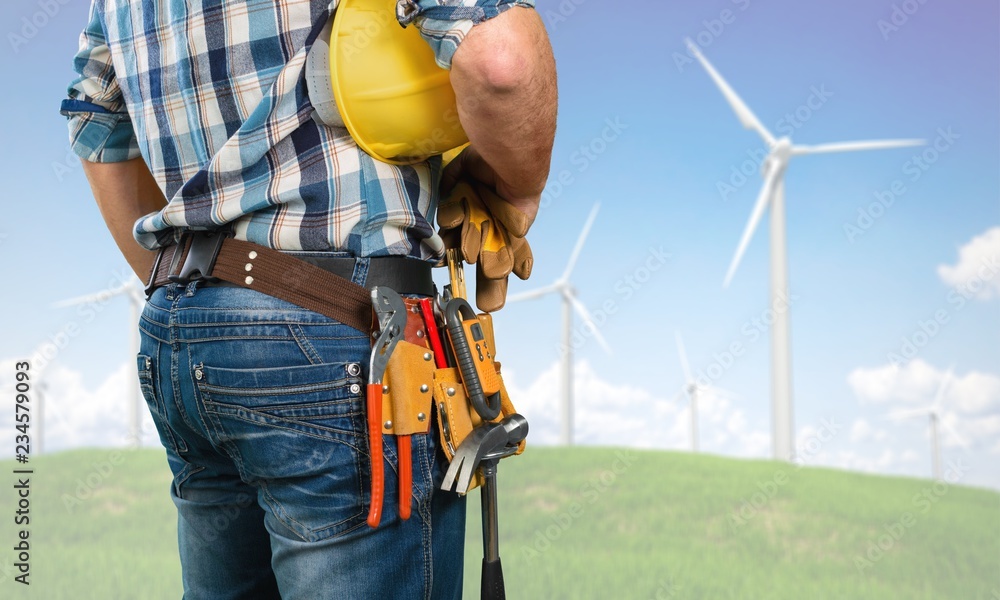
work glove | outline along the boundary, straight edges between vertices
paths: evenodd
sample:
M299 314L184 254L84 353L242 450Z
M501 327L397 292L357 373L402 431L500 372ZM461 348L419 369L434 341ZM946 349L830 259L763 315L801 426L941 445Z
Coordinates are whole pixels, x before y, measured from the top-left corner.
M531 275L533 256L525 236L532 221L522 212L500 197L486 185L464 179L458 181L439 207L437 218L441 236L447 248L459 248L465 262L476 265L476 303L481 311L490 312L502 309L506 300L508 277L512 272L524 281Z

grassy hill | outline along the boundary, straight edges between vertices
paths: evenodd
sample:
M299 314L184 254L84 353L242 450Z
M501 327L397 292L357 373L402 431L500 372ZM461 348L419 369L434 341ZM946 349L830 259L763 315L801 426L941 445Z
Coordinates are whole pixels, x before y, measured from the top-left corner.
M748 461L675 453L584 448L580 449L537 449L501 464L501 547L510 598L763 599L1000 599L1000 493L922 480L878 477L762 461ZM0 546L0 594L1 598L175 600L181 597L172 505L167 495L170 476L160 451L115 452L109 450L84 450L32 459L30 519L31 586L14 582L18 528L13 521L17 504L15 462L0 462L8 480L0 488ZM481 549L478 492L471 496L467 545L467 598L477 598Z

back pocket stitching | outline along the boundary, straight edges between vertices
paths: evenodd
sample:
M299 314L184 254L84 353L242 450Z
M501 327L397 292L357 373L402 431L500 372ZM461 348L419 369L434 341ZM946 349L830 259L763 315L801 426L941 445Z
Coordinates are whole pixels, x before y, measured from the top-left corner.
M305 428L313 428L333 434L341 434L353 438L358 438L359 436L356 430L335 429L297 420L280 417L267 413L243 407L219 403L209 400L212 396L206 393L204 403L207 411L216 416L224 416L240 420L255 425L272 427L326 441L332 441L344 444L360 452L361 448L345 440L326 435L322 435L299 429L282 426L281 423L297 424ZM354 421L353 417L359 413L355 412L327 416L350 417L353 425ZM261 421L248 418L241 413L261 416ZM221 429L228 436L232 436L219 421ZM214 407L225 407L231 410L225 411L216 409L210 410Z

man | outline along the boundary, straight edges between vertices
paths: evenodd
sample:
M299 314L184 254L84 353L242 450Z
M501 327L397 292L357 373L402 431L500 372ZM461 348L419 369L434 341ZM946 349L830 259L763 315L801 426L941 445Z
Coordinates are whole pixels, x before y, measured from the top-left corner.
M159 248L173 251L186 232L228 229L236 240L251 242L338 273L362 286L424 272L419 266L440 260L440 249L428 242L440 179L485 185L532 222L548 172L555 125L555 73L551 50L533 0L398 0L400 23L418 27L442 67L450 69L459 117L471 144L442 174L440 157L404 167L382 163L361 152L344 128L325 125L315 118L304 77L306 56L334 9L329 0L165 1L95 0L75 64L80 77L72 83L62 113L69 117L70 135L107 226L133 271L147 281ZM171 493L178 510L178 538L186 599L457 598L461 596L465 505L456 495L438 491L444 460L433 435L412 436L414 510L406 521L387 506L377 529L366 525L371 467L364 415L364 376L371 347L369 332L251 288L254 251L250 253L245 286L185 278L154 287L140 323L139 378L174 474ZM385 436L385 472L397 470L395 439ZM386 477L386 499L396 492L393 476Z

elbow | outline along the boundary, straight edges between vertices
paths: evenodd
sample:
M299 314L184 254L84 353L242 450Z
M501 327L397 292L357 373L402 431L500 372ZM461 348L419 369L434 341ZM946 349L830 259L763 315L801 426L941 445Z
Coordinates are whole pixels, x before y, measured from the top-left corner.
M452 64L453 76L473 83L480 91L501 96L517 93L533 85L554 77L554 62L550 45L541 20L534 10L513 9L502 14L496 18L476 26L457 50Z
M474 81L477 89L490 95L502 96L515 93L527 85L533 75L533 67L530 55L517 48L499 47L488 53L478 53L461 56L464 60L456 60L453 64L453 76L457 74L466 81Z
M479 61L479 77L482 87L492 94L503 95L515 93L529 83L534 74L535 69L529 54L518 48L509 48L499 49Z

